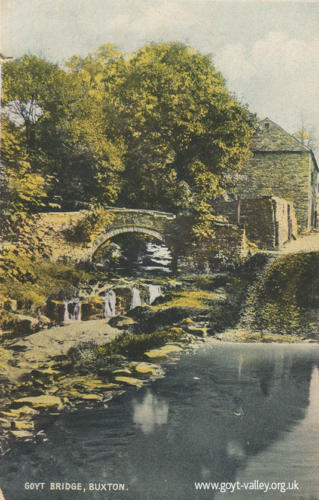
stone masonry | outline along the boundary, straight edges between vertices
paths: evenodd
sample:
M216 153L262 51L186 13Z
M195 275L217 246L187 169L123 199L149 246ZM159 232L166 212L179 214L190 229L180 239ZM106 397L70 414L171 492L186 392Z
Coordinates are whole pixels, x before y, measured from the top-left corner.
M282 198L294 204L298 224L302 230L309 229L317 225L317 200L318 166L312 150L293 137L272 121L267 118L258 123L258 128L256 133L252 159L245 167L234 191L236 198L245 199L254 199L265 196Z

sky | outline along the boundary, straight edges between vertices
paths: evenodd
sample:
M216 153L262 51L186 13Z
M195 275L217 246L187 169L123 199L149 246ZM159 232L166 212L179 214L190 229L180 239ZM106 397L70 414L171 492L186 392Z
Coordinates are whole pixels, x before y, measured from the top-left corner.
M26 53L35 54L55 62L61 63L75 54L84 56L106 43L113 43L124 51L130 52L149 42L180 41L206 54L211 54L215 67L225 75L228 89L261 118L267 116L291 133L303 127L314 132L319 141L319 0L298 1L280 0L102 0L0 0L1 12L0 30L1 38L1 52L8 56L19 57Z

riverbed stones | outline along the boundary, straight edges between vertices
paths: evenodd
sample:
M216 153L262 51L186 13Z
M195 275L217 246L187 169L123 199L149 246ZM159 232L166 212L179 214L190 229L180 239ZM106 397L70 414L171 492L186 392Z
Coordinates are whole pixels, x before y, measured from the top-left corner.
M175 345L168 344L158 349L152 349L144 353L146 354L144 355L151 359L153 359L165 357L173 353L177 353L181 351L182 351L182 347Z
M115 371L114 369L113 374L122 375L131 375L132 372L131 371L129 368L121 368L116 370Z
M78 399L88 401L99 401L102 399L102 395L93 393L84 393L74 389L69 391L68 392L68 398L73 399Z
M145 362L140 362L142 363L138 363L135 367L135 371L138 373L143 374L149 374L153 375L157 373L160 368L158 365Z
M43 395L31 397L26 397L18 399L13 402L16 404L28 404L35 408L51 408L55 407L60 410L63 409L62 399L56 396L43 394Z
M23 420L15 420L14 422L14 426L15 430L22 430L33 431L34 429L34 423L33 421Z
M14 335L20 336L30 334L35 332L40 329L40 324L38 320L34 317L22 314L12 314L12 324L11 329Z
M38 411L31 407L27 406L23 406L17 409L11 409L8 411L4 411L1 413L9 417L15 418L19 418L23 415L33 416L39 413L38 412Z
M33 435L33 433L29 431L25 430L11 430L10 433L11 434L16 438L19 439L26 439L24 440L32 439Z
M116 381L121 382L125 384L133 386L140 387L143 385L143 381L139 379L132 377L122 376L118 376L114 378Z

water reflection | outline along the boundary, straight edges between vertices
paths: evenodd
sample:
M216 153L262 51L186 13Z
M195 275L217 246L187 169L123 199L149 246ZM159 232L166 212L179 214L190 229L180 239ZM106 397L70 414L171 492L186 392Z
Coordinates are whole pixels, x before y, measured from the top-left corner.
M159 398L152 394L150 390L148 390L144 396L142 401L140 402L134 398L132 404L133 402L133 421L145 434L149 434L154 431L156 426L162 425L167 423L168 415L168 404L163 400Z
M107 498L124 498L128 500L189 500L221 498L236 498L228 494L218 494L211 491L194 491L194 481L226 482L239 480L290 481L295 479L305 486L298 496L315 496L319 490L318 476L319 422L319 380L317 368L319 364L319 346L295 345L266 345L222 344L202 348L192 354L185 354L177 364L169 366L167 376L137 392L133 391L112 402L108 409L61 417L48 431L49 443L16 450L4 459L1 475L1 485L7 500L38 498L35 492L31 494L22 490L23 481L79 480L85 483L91 481L121 481L129 486L127 493L111 493ZM51 498L74 498L74 493L62 493L49 494ZM90 492L90 499L105 499L102 492ZM246 492L235 497L259 499L255 491L248 497ZM83 498L77 491L77 498Z

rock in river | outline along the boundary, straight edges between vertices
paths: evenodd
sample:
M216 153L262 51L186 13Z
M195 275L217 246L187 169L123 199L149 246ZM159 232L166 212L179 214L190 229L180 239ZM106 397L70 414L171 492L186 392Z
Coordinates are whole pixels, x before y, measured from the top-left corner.
M17 404L29 404L32 406L36 408L49 408L56 407L60 410L63 409L63 405L61 400L59 397L50 395L39 395L41 396L30 397L26 397L15 400L16 405Z

